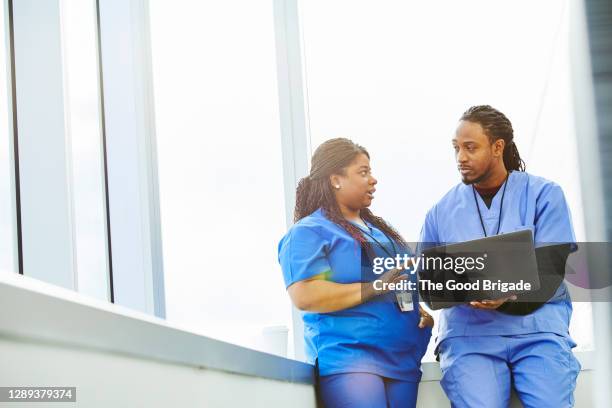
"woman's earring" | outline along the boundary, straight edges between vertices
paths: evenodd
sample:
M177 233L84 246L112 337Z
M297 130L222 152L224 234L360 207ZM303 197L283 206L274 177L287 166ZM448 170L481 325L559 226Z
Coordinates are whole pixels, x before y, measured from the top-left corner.
M340 185L335 185L336 190L337 189L340 189Z

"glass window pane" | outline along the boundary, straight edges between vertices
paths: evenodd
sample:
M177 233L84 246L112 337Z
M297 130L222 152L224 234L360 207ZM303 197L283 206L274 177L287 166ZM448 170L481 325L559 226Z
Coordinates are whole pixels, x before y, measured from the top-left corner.
M4 2L0 6L0 272L18 272L18 267L16 257L15 213L14 184L14 173L12 145L13 132L10 117L11 113L11 97L9 84L8 67L9 61L8 48L8 22Z
M167 319L209 336L250 347L280 352L269 348L262 333L266 326L290 326L290 308L277 260L277 244L286 229L284 208L273 14L272 2L233 1L209 2L151 0L150 7L155 106Z
M66 126L71 152L71 187L73 211L74 245L78 291L105 300L109 300L108 285L109 287L107 252L105 202L102 144L100 113L100 91L98 79L98 68L95 0L62 0L62 24L63 36Z
M108 299L108 283L106 251L104 182L102 166L96 25L95 0L61 0L56 2L12 1L15 35L15 69L19 148L20 205L23 245L23 267L25 275L81 292L104 300Z
M490 104L505 112L512 121L517 145L531 172L556 181L563 187L571 208L577 240L584 240L584 228L574 130L570 80L567 1L548 0L535 3L528 1L502 2L474 1L469 3L449 1L440 2L354 1L349 0L299 1L304 54L311 146L313 150L326 139L342 136L351 138L366 147L371 153L373 170L379 181L373 210L396 226L407 240L416 242L427 210L458 181L451 141L459 116L471 105ZM589 304L576 304L571 332L581 347L590 348L592 344L592 321ZM415 182L423 171L427 171L428 183ZM559 157L563 157L564 166L558 167ZM431 346L426 359L433 359Z

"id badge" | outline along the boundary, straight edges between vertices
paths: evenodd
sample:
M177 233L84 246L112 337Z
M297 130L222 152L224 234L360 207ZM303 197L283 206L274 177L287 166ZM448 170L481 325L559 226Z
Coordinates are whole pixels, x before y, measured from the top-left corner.
M398 291L397 293L396 291L396 296L398 304L399 307L402 312L409 312L413 310L414 310L413 302L412 297L412 292L408 291Z

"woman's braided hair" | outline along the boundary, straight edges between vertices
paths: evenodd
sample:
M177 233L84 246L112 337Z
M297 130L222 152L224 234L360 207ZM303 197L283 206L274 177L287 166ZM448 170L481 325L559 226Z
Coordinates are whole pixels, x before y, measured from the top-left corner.
M460 120L465 120L480 124L491 141L494 142L499 139L503 139L505 142L503 157L504 165L508 171L525 171L525 163L520 156L516 145L513 140L513 130L512 125L508 118L501 112L488 105L473 106L463 113Z
M299 181L296 192L296 203L294 215L294 223L321 208L327 218L348 232L355 240L369 254L373 253L369 242L359 228L345 219L336 200L334 192L331 185L330 176L335 174L344 175L347 166L360 154L364 154L369 158L369 154L365 148L345 138L337 138L328 140L319 146L312 157L310 174ZM404 246L405 244L400 234L396 231L380 217L376 216L368 208L364 208L360 210L361 218L371 223L399 245Z

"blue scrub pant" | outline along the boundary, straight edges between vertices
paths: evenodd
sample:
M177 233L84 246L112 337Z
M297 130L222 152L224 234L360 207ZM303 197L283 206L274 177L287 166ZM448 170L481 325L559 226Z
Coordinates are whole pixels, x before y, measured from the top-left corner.
M554 408L572 407L574 403L573 394L580 365L570 349L576 345L570 338L550 333L534 333L536 334L505 336L470 336L446 338L440 345L440 358L443 375L441 385L454 408L467 407L505 408L509 405L511 386L513 386L525 408Z
M320 395L325 408L345 407L349 408L393 408L397 407L412 408L416 406L418 387L418 382L396 380L369 373L360 373L356 372L323 376L319 378Z

